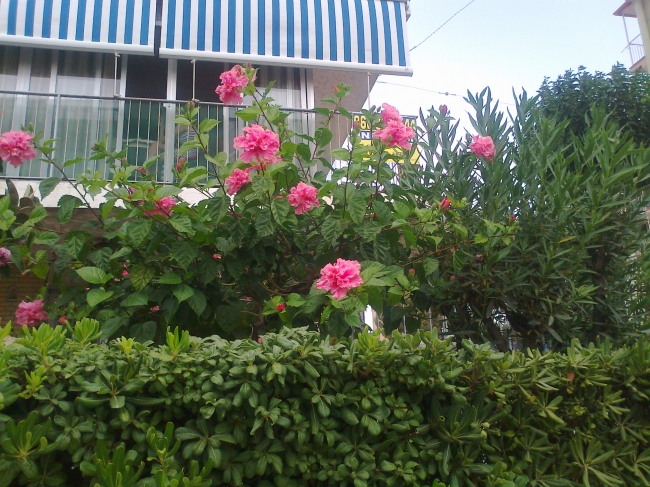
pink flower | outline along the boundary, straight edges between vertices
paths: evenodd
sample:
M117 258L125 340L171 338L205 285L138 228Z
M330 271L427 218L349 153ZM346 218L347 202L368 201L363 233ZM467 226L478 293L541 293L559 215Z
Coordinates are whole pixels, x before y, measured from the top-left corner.
M175 168L177 172L181 172L183 168L183 167L181 163L177 163L175 167Z
M0 136L0 159L8 162L13 166L17 168L25 162L34 159L37 154L31 143L33 136L22 131L8 131Z
M62 316L58 319L58 323L62 325L68 323L68 319L66 315Z
M121 274L123 278L124 277L125 277L129 275L129 272L125 269L124 269Z
M334 93L338 93L340 92L340 88L339 90L338 86L335 85L333 88Z
M413 129L396 120L391 120L386 123L385 128L375 131L374 136L375 138L379 138L382 142L388 143L388 147L399 147L405 150L410 150L412 144L408 141L416 136Z
M215 91L219 96L224 104L243 104L242 90L249 84L249 79L244 68L240 65L236 65L230 70L225 72L220 75L221 85L217 87Z
M478 135L473 136L473 140L469 147L470 147L471 152L478 156L484 157L490 162L492 162L496 154L496 149L493 141L490 136L482 137Z
M176 205L176 201L173 196L166 196L155 202L155 208L152 210L145 211L145 215L152 217L155 215L159 215L168 218L171 216L172 208Z
M225 179L225 183L227 190L227 195L233 195L239 192L244 185L250 182L249 172L239 169L235 169L232 174Z
M440 203L440 207L443 211L447 211L451 208L452 202L446 197L444 197L442 201Z
M154 306L150 308L150 312L156 312L160 310L160 306L156 305L157 306Z
M4 247L0 247L0 267L4 267L8 265L10 261L12 255L10 250Z
M246 163L259 163L263 169L269 164L278 163L281 159L277 154L280 148L280 142L279 137L276 133L261 126L254 124L243 129L244 134L236 137L233 142L233 147L238 150L242 150L241 160Z
M16 317L16 322L21 325L25 325L29 327L33 327L47 321L48 317L47 313L43 311L43 300L34 300L36 301L30 302L22 301L19 305L15 315Z
M513 214L509 216L509 220L511 223L515 222L516 218L517 217Z
M448 114L448 109L447 105L444 105L444 104L439 107L439 113L440 111L441 115L446 116L447 112Z
M316 285L316 289L331 291L334 299L339 300L346 296L347 292L351 289L361 286L363 283L360 273L361 264L357 261L350 261L338 258L335 265L328 264L320 271L321 276Z
M280 313L284 311L286 307L285 304L280 303L280 304L277 305L275 309L276 311L276 312Z
M402 118L398 110L394 107L388 104L384 103L382 106L381 116L385 124L387 124L392 121L397 121L395 122L402 123Z
M290 205L296 208L295 214L299 215L305 212L309 212L314 206L319 207L320 204L317 198L317 189L314 187L301 182L299 182L297 186L291 188L290 193L287 198Z
M221 260L221 256L218 254L213 254L213 259L217 260Z

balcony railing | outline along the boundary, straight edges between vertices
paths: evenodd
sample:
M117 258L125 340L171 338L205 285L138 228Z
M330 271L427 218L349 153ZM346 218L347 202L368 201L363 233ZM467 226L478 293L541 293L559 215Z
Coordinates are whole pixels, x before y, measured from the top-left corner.
M645 57L643 43L640 33L638 36L631 40L624 50L628 50L630 55L631 61L631 66L633 66Z
M10 130L16 130L32 124L36 133L42 132L44 138L57 138L53 159L60 165L69 160L82 157L85 161L65 168L68 176L74 178L87 171L102 171L108 176L104 161L91 161L92 148L96 141L106 138L108 150L117 151L125 148L129 164L140 165L153 156L161 155L153 169L159 182L170 182L173 178L172 167L182 155L186 158L190 167L208 164L203 154L196 150L186 154L179 154L178 149L185 141L194 137L194 133L186 127L175 125L174 121L181 107L187 103L183 101L127 98L113 98L18 92L12 91L0 91L0 133ZM231 159L237 155L232 145L233 138L241 133L244 123L234 115L239 108L216 103L200 102L199 107L199 121L212 117L220 122L210 136L210 153L225 151ZM10 177L29 178L43 178L54 175L53 167L36 159L17 168L5 165L3 174ZM287 109L290 114L287 120L290 130L300 134L313 134L316 126L316 114L310 110ZM331 143L340 147L346 138L336 137ZM341 134L348 133L346 129L334 132ZM335 124L345 123L334 119Z

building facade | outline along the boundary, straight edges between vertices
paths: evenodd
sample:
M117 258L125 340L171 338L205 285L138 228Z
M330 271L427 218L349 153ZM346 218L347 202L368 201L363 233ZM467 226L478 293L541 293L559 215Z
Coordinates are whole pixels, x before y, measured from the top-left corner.
M626 0L613 14L619 16L623 19L627 42L626 50L630 53L630 70L635 72L638 68L648 73L648 65L646 55L650 50L650 0ZM635 36L629 34L627 20L629 18L637 19L639 34Z

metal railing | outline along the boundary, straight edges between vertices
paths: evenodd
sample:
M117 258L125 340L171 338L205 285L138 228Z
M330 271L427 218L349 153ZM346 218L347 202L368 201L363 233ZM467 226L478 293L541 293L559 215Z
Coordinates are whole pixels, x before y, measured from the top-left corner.
M640 34L628 42L628 45L622 51L628 50L630 55L631 63L632 67L645 57L643 42Z
M152 157L160 156L152 170L160 183L173 181L172 168L181 155L186 158L190 167L201 165L207 166L208 162L199 150L180 155L177 150L187 140L193 139L195 134L187 127L176 125L174 121L185 101L134 98L79 96L72 95L7 91L0 90L0 133L10 130L17 130L30 125L46 139L57 139L52 157L62 167L66 161L83 157L83 162L64 168L70 178L77 178L81 173L101 171L108 177L106 163L91 160L93 144L106 138L107 148L112 151L126 150L126 157L130 164L139 166ZM216 119L220 122L210 134L209 147L210 153L225 151L231 160L237 155L232 145L233 138L241 133L245 124L234 114L241 106L230 106L217 103L199 102L199 121L210 118ZM291 130L298 134L313 134L317 124L317 113L301 109L282 109L290 114L286 122ZM4 166L4 175L21 178L43 178L54 175L55 168L36 159L17 168ZM341 117L335 117L332 146L341 147L346 140L350 121Z

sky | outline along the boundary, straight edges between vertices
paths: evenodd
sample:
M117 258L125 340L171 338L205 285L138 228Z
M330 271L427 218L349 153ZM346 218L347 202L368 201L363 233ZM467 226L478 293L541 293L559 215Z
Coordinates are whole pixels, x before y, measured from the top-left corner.
M577 70L582 64L589 72L599 71L608 72L615 63L620 62L629 68L630 62L629 52L623 50L627 43L622 19L612 15L624 0L476 0L423 44L411 52L411 63L415 73L412 77L392 76L381 76L370 94L370 101L374 106L386 102L398 107L403 114L417 114L421 106L424 110L444 104L450 108L452 116L461 118L463 126L469 126L466 120L467 104L462 98L469 90L475 93L489 86L495 98L504 103L513 103L512 88L521 93L522 89L533 95L546 77L555 79L567 70ZM411 0L411 16L407 24L410 48L415 46L466 4L470 0ZM638 34L636 19L627 19L630 39ZM397 85L423 88L418 90ZM431 91L449 93L445 96Z

